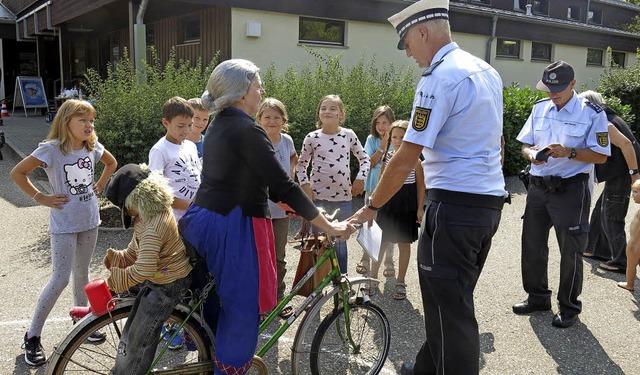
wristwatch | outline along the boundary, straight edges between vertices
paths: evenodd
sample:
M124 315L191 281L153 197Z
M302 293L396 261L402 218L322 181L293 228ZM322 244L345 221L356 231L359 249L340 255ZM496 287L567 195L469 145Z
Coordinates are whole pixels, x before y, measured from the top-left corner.
M629 172L630 175L635 175L640 173L640 169L630 169Z
M568 157L569 159L573 159L577 156L576 149L572 147L570 150L570 155Z
M366 208L367 208L372 211L377 212L380 208L381 207L376 207L372 205L371 200L372 200L370 196L367 200Z

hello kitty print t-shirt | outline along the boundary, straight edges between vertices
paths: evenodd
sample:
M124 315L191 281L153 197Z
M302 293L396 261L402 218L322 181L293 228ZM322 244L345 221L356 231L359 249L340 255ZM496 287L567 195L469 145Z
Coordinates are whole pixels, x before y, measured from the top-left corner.
M70 201L61 209L51 208L50 213L50 219L49 230L51 234L76 233L96 228L100 221L97 198L93 190L93 180L96 163L102 158L104 147L96 141L93 151L89 151L85 148L73 151L65 156L60 149L58 139L40 143L38 148L30 155L42 162L41 166L46 172L53 194L66 194Z
M351 151L359 161L359 171L355 179L366 180L370 165L369 157L352 129L341 128L337 134L324 134L320 128L308 134L305 138L296 168L296 172L300 186L310 182L315 200L338 201L348 201L352 200L350 171L349 164ZM307 168L311 161L311 178L307 174Z

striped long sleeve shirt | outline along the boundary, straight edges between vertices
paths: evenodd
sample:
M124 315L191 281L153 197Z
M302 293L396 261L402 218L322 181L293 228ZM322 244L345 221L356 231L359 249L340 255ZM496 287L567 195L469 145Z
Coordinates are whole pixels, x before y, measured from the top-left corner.
M167 284L187 276L192 269L182 241L179 235L177 225L171 211L168 210L145 222L141 221L135 224L133 237L127 249L116 252L111 264L111 274L107 281L110 288L116 292L122 292L147 280L157 284Z

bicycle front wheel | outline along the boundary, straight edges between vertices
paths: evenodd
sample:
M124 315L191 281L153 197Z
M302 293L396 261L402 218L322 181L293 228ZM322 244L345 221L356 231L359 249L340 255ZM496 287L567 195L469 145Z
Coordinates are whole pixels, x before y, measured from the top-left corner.
M311 371L313 375L326 374L378 374L382 369L388 354L390 345L390 328L389 323L383 311L374 304L364 304L360 298L349 310L349 322L345 318L345 313L344 309L337 310L323 320L315 336L311 347L310 360ZM350 328L351 341L348 336L347 328Z
M71 332L68 338L63 341L60 347L56 348L48 364L46 373L55 375L70 374L109 374L115 363L115 359L120 339L118 332L122 332L132 308L131 305L115 309L112 313L103 315L82 327ZM176 350L167 350L155 368L160 370L154 370L151 374L165 374L208 373L213 370L212 353L212 347L205 330L197 320L192 317L185 324L180 334L185 338L183 348ZM175 309L166 323L178 324L186 319L186 313ZM99 330L106 334L106 339L98 343L93 343L87 340L91 333ZM164 340L159 341L157 353L164 346Z

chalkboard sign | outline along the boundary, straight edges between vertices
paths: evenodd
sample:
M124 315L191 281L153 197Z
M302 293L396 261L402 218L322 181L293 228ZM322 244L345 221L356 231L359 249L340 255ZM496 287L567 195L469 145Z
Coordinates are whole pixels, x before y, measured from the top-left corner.
M45 91L44 90L43 82L41 77L23 76L16 77L16 81L12 114L16 107L23 107L25 112L25 118L27 115L27 108L48 108L48 104Z

